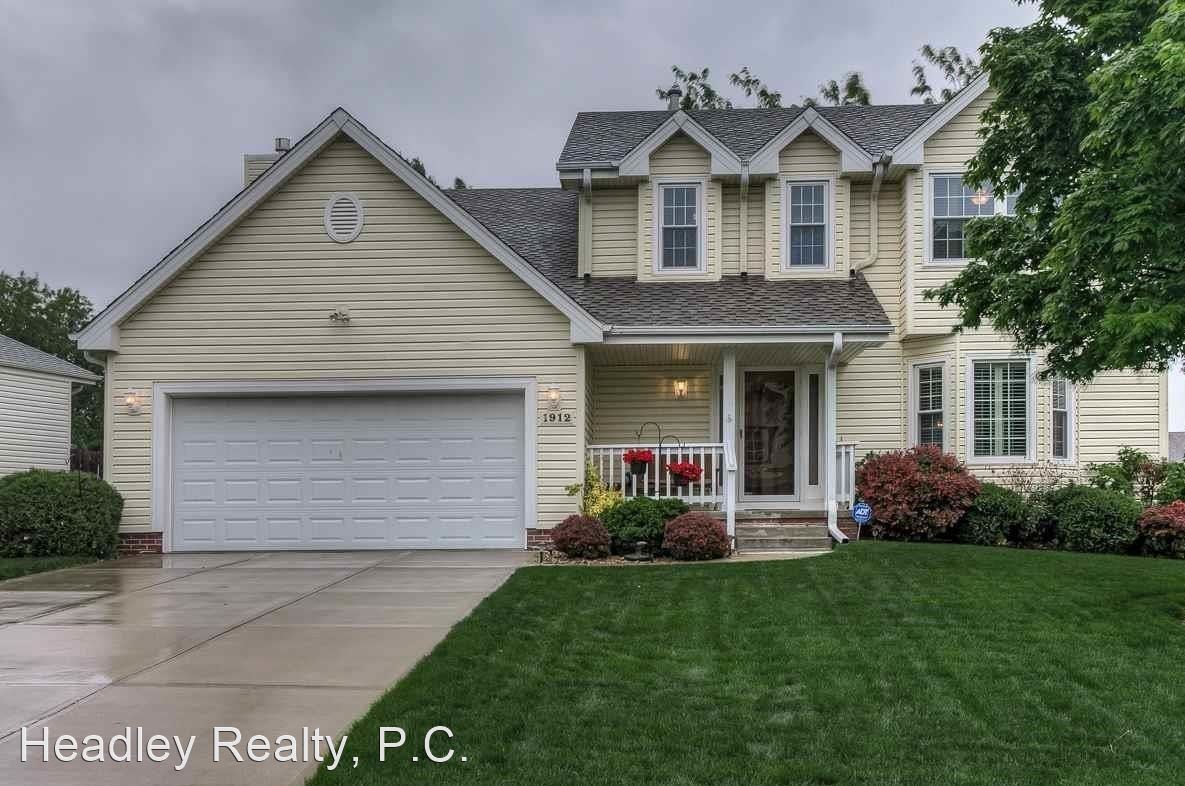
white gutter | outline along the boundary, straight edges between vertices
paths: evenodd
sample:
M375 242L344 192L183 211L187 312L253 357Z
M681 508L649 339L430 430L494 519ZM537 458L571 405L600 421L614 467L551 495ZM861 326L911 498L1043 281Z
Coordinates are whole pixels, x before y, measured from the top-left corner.
M863 260L857 261L853 267L853 272L857 272L875 263L879 254L879 193L883 180L892 158L891 153L885 152L873 165L873 178L870 190L869 246L867 255Z
M674 333L693 335L733 334L742 335L759 335L832 334L837 332L860 333L892 333L892 325L826 325L794 326L764 326L744 325L740 326L720 325L687 325L605 326L606 334L617 335L641 335L670 334Z

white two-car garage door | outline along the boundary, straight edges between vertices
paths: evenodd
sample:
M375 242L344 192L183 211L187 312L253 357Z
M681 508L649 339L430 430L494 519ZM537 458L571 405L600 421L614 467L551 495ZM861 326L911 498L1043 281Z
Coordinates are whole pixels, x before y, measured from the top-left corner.
M524 543L524 418L522 393L481 393L255 398L177 398L172 405L172 550L436 548L514 548Z

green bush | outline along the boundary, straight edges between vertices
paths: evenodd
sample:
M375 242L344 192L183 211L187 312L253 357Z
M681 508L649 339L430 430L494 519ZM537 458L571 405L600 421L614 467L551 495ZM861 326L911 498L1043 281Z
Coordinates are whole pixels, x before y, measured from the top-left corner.
M1047 515L1056 522L1056 536L1059 548L1075 551L1103 553L1123 553L1131 550L1137 538L1137 522L1143 508L1135 498L1120 491L1080 485L1072 485L1050 492L1046 497Z
M108 558L115 555L118 543L118 528L124 500L109 484L90 474L31 470L0 478L0 557L89 556Z
M1038 547L1049 547L1057 541L1057 522L1052 512L1052 503L1059 499L1058 494L1063 488L1056 487L1032 493L1026 500L1028 515L1024 525L1012 536L1012 541L1018 545Z
M1155 459L1143 451L1126 446L1119 449L1116 462L1090 465L1091 476L1090 483L1095 487L1124 493L1139 498L1144 505L1151 505L1157 498L1158 492L1166 477L1168 463L1162 459Z
M604 511L600 518L611 537L613 552L618 554L631 553L639 541L646 541L652 553L657 552L662 544L666 522L687 512L690 506L678 498L659 498L635 497L624 501Z
M1185 500L1185 463L1177 462L1165 465L1164 480L1157 494L1156 501L1163 506L1179 500Z
M1029 528L1029 509L1023 497L1016 492L993 483L983 483L978 495L965 515L955 527L955 539L960 542L981 545L1002 545L1022 539Z

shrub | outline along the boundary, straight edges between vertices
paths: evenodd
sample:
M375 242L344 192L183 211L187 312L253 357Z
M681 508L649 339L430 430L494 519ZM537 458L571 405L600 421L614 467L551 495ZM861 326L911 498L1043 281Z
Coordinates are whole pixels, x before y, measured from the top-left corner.
M724 558L730 551L730 543L724 525L720 520L700 512L689 512L681 515L666 524L663 548L678 560L704 560Z
M955 538L961 542L982 545L1004 545L1010 541L1015 542L1022 539L1027 531L1030 511L1023 497L1013 490L991 483L984 483L972 506L956 526L954 532Z
M1059 548L1075 551L1103 553L1122 553L1130 550L1136 540L1137 524L1141 511L1140 503L1131 496L1120 491L1081 485L1071 485L1046 494L1047 515L1056 523L1056 537Z
M1120 492L1137 497L1146 505L1150 505L1156 500L1159 489L1166 478L1168 464L1162 459L1155 459L1145 452L1126 446L1119 449L1116 462L1090 465L1091 476L1089 481L1094 487Z
M109 484L91 474L37 470L8 475L0 481L0 557L85 556L108 558L116 554L118 543L118 528L124 500Z
M857 495L873 507L873 534L878 537L913 539L928 539L946 534L963 516L974 500L981 485L956 458L933 446L921 446L903 451L895 451L869 456L862 460L856 470Z
M1164 480L1157 494L1156 501L1163 506L1178 500L1185 500L1185 463L1177 462L1165 465Z
M570 557L596 559L608 555L610 550L610 535L600 520L592 517L580 515L573 515L566 518L551 531L552 542L558 550Z
M671 497L669 498L658 498L654 500L658 504L663 521L668 522L676 517L686 513L690 510L689 505L681 499Z
M1147 554L1180 558L1185 558L1185 501L1178 500L1168 504L1152 507L1143 512L1138 522L1139 544L1142 551Z
M1057 539L1057 521L1052 511L1054 503L1059 499L1059 492L1065 487L1056 487L1035 493L1027 497L1028 517L1024 524L1012 538L1013 542L1019 545L1041 547L1048 547L1054 545Z
M611 536L612 549L616 553L632 552L638 541L647 541L652 552L657 550L662 541L664 524L663 507L657 500L645 497L636 497L622 502L604 512L601 520Z
M565 489L568 496L581 496L580 511L585 516L600 518L607 510L621 503L623 498L622 491L615 489L610 489L607 484L603 483L595 466L591 460L586 460L584 482L569 485Z

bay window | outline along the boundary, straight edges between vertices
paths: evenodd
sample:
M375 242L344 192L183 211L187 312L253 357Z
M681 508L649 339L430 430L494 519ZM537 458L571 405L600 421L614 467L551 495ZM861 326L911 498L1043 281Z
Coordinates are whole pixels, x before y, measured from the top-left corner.
M1066 461L1072 458L1072 436L1073 427L1071 414L1072 388L1065 379L1056 379L1051 382L1051 414L1050 422L1051 442L1051 459Z
M944 448L944 364L939 363L914 366L915 402L915 437L914 441L916 445L932 445Z
M970 450L972 459L1011 462L1031 459L1034 419L1032 379L1029 360L973 360L971 364L970 397L968 416L971 434Z

